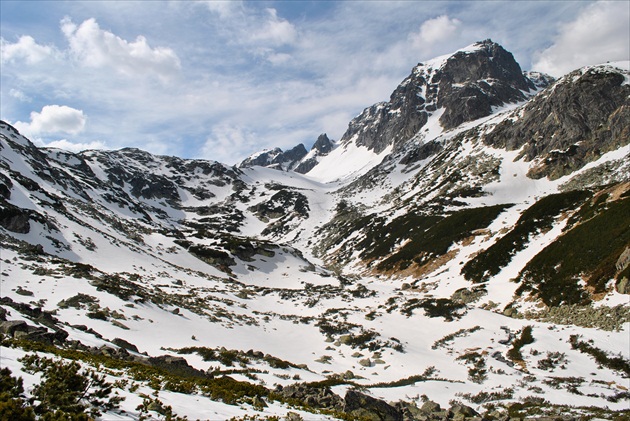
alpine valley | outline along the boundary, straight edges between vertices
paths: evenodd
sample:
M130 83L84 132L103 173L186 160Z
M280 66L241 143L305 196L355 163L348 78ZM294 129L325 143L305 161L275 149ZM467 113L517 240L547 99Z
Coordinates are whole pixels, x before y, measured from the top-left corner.
M8 123L0 122L1 351L0 418L4 419L379 420L630 419L630 78L628 61L581 68L557 80L541 73L523 72L511 53L488 39L447 55L417 65L386 101L370 106L350 122L344 136L336 142L323 133L309 151L303 146L262 151L233 167L210 161L153 155L138 149L73 153L35 146Z

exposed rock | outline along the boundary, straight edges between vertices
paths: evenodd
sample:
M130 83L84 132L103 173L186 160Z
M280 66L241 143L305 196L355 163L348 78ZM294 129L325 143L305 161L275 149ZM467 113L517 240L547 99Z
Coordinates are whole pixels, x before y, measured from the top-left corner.
M196 369L188 364L186 360L182 357L163 355L165 356L153 357L148 359L149 364L163 369L171 373L181 375L195 377L209 377L205 372Z
M299 400L310 406L321 408L335 409L339 410L343 408L343 400L337 395L332 392L330 388L318 388L307 386L303 384L294 384L280 388L277 392L286 398Z
M528 161L537 160L538 164L531 170L529 175L535 178L549 177L555 179L581 168L586 164L597 159L604 153L630 143L630 127L627 123L630 119L630 85L624 83L625 78L621 70L607 66L601 66L583 70L577 70L564 77L533 99L520 111L521 117L515 121L507 119L497 125L493 131L485 135L483 140L487 145L512 150L522 149L521 156Z
M408 165L420 161L424 160L435 154L439 152L443 149L442 145L438 142L434 141L429 141L431 142L424 143L419 146L414 148L403 157L400 161L401 164Z
M359 364L362 366L367 367L372 367L373 365L372 361L368 358L364 359L359 360Z
M10 320L12 321L6 321L0 322L0 333L7 334L5 335L13 336L16 331L20 330L25 331L27 328L27 323L24 321Z
M630 246L628 246L622 253L619 257L615 265L616 269L620 272L624 270L629 266L630 266Z
M382 421L402 421L402 415L399 410L383 401L358 392L353 390L348 390L344 399L344 412L347 412L358 418L362 418L367 420Z
M22 234L26 234L30 231L29 214L29 210L21 209L7 202L2 201L0 204L0 226L11 232Z
M318 163L320 158L327 155L334 149L334 143L329 139L325 133L322 133L318 138L314 144L312 148L310 153L308 154L309 158L302 160L293 170L299 173L305 174L315 167Z
M341 139L341 143L353 141L359 146L364 146L378 154L391 145L398 146L415 136L427 122L430 115L439 108L445 108L439 123L446 129L454 128L465 122L488 116L492 111L492 107L526 99L524 91L534 91L535 87L531 80L524 76L513 55L489 39L475 44L471 51L459 51L439 65L425 65L420 63L392 94L389 101L376 104L366 109L350 122L347 130ZM417 157L408 157L405 162L412 162ZM435 152L427 149L424 153Z
M139 351L136 345L133 344L123 339L119 338L115 338L112 342L114 344L124 349L125 349L138 353Z
M297 166L301 159L305 157L308 153L303 144L300 144L295 147L287 151L283 151L279 148L275 148L270 150L264 150L253 155L245 159L239 164L239 168L245 168L257 166L269 167L282 170L289 170Z
M304 420L298 413L292 412L287 412L287 413L284 418L285 421L304 421Z
M420 409L422 412L427 413L437 412L441 411L441 407L440 404L429 400L429 401L425 402Z
M479 415L474 409L468 406L460 404L456 404L451 406L449 410L452 414L452 420L463 420L469 418L475 417Z

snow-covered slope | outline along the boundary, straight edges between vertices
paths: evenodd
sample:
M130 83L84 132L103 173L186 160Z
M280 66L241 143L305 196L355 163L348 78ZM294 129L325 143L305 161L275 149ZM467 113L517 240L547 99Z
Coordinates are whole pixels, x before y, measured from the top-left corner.
M441 414L431 399L461 419L479 413L491 418L537 414L588 414L602 418L628 415L630 328L630 139L627 123L630 89L627 70L607 64L573 72L542 90L550 80L542 75L525 77L509 53L488 40L454 53L417 66L387 102L370 107L354 120L340 142L321 141L322 148L278 171L266 161L237 168L214 162L152 155L138 150L69 152L37 148L7 123L0 123L0 236L2 240L0 318L2 367L23 378L27 399L47 377L20 359L31 352L81 361L82 367L102 372L124 399L118 409L104 408L102 419L166 418L175 413L195 420L282 416L288 419L423 419ZM305 175L290 170L311 157L317 162Z

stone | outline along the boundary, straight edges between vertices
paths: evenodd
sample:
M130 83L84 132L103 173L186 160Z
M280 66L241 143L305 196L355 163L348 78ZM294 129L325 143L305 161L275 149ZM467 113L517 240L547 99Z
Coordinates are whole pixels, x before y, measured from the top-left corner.
M299 400L311 406L319 408L324 408L334 410L340 410L343 406L343 400L338 395L334 394L330 388L319 388L303 385L305 384L291 384L293 385L284 386L279 392L284 398Z
M402 415L400 411L394 407L383 401L353 390L349 390L344 399L344 411L353 415L358 418L361 418L378 421L402 421Z
M372 367L372 361L368 358L364 359L359 360L359 364L364 367Z
M455 404L450 407L450 411L452 414L453 420L462 420L480 415L472 408L468 406L460 404Z
M298 413L292 412L287 412L287 413L284 418L285 421L304 421L304 420Z
M118 346L121 348L132 351L136 353L139 353L137 346L123 339L119 338L115 338L112 342L113 344Z
M441 411L441 407L440 404L430 400L426 402L421 406L420 410L425 413L429 413Z
M25 321L19 321L14 320L10 321L6 321L0 322L0 333L7 334L5 335L14 336L15 331L27 331L28 326Z

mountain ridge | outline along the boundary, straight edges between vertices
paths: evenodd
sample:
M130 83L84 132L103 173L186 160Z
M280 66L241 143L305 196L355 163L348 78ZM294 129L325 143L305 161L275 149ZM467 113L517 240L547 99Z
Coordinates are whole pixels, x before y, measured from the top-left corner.
M538 416L626 416L629 396L622 386L628 375L630 318L627 255L630 249L630 141L625 120L629 109L629 71L606 64L576 71L554 82L539 74L532 83L501 47L486 41L417 67L418 86L438 89L423 101L426 122L422 123L411 78L392 94L389 107L404 103L413 120L391 112L392 121L354 120L356 130L335 143L322 133L309 153L296 160L269 153L258 165L229 166L216 162L155 155L135 149L73 153L36 147L9 124L0 122L0 236L2 240L0 319L3 364L26 381L26 397L33 396L36 380L19 361L35 343L45 344L45 354L63 356L73 348L87 367L96 354L112 367L139 361L155 370L149 378L112 368L109 379L125 379L115 390L126 399L120 410L105 410L107 418L166 417L166 409L198 419L244 418L250 415L329 419L371 417L408 420L437 416L441 406L462 419ZM478 64L479 76L498 76L486 86L442 67L450 58ZM445 114L467 92L474 94L474 105L461 107L463 115ZM311 157L318 163L304 175L294 171ZM485 67L494 55L503 57L496 67ZM493 73L505 67L510 77ZM438 84L450 78L451 89Z

